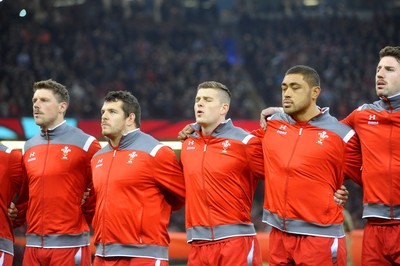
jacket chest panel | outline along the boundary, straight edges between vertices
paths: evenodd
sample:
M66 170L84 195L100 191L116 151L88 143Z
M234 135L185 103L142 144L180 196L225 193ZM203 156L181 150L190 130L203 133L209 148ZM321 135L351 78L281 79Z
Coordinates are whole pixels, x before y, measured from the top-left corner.
M92 161L93 181L96 186L106 186L111 189L119 189L123 190L135 188L140 190L149 185L153 184L153 178L152 167L150 167L148 161L152 159L148 154L137 152L119 151L113 157L112 153L106 153L95 157Z
M307 169L314 169L319 167L324 168L329 165L341 164L344 156L344 142L339 136L332 132L320 128L312 127L301 128L297 126L272 123L267 130L263 142L263 148L272 168L274 164L280 165L285 168L298 169L296 170Z
M213 178L228 178L237 175L231 172L241 172L248 167L248 160L245 148L243 143L234 140L226 139L218 139L218 141L212 140L206 144L202 142L197 143L194 147L182 151L184 160L184 172L190 174L196 174L196 172L202 173L204 168L208 169L208 172L221 173L217 175L213 175Z
M30 182L35 181L35 179L42 179L42 178L56 182L60 182L65 176L69 176L73 172L81 172L82 168L86 167L84 156L80 150L73 146L65 145L44 145L46 146L33 147L25 152L23 159ZM61 185L56 183L56 186Z

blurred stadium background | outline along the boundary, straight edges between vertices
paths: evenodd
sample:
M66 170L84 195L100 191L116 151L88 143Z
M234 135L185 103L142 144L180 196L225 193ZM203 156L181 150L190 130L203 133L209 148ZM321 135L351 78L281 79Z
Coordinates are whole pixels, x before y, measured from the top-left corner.
M140 100L144 128L161 140L172 140L180 127L193 119L193 101L197 84L206 80L217 80L226 84L234 93L230 116L249 130L257 128L260 110L265 107L280 105L280 83L286 69L295 64L305 64L314 67L321 74L322 88L319 106L331 106L331 113L341 119L362 103L375 100L374 78L379 49L387 45L399 46L400 42L400 0L34 0L0 0L0 141L25 140L37 131L31 120L32 83L38 80L52 78L66 85L70 89L71 103L67 116L71 122L89 129L98 123L100 106L105 93L110 90L129 90ZM354 184L346 182L350 192L350 199L346 205L356 229L362 229L362 191ZM261 223L262 191L261 185L256 194L253 211L254 223L261 233L269 230ZM170 231L184 232L184 210L173 215ZM16 251L15 265L20 265L20 252ZM23 228L15 230L17 235L23 235Z

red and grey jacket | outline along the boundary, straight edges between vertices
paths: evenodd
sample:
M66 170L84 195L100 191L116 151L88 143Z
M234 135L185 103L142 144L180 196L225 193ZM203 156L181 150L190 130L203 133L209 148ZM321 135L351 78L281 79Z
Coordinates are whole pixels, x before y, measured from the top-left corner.
M80 205L84 192L92 183L92 177L90 163L92 156L101 148L99 142L93 137L76 128L68 125L65 121L56 127L40 133L27 141L24 146L23 153L23 161L26 172L26 181L20 196L23 200L29 198L26 213L27 229L26 234L27 246L32 247L58 248L63 247L76 247L89 245L89 225L94 214L95 200L88 199L84 205ZM24 209L18 213L24 215Z
M0 251L13 255L14 253L13 241L14 239L12 223L8 216L8 207L15 196L19 191L22 185L22 155L20 151L8 148L2 144L0 144L0 213Z
M259 179L263 179L264 169L261 142L258 138L240 128L234 126L230 119L216 127L210 137L202 136L199 125L193 124L194 133L183 143L181 153L181 162L183 166L186 188L186 229L188 242L199 240L213 241L236 236L256 235L254 226L251 222L251 207L256 186Z
M386 219L390 222L400 222L400 94L387 98L383 98L370 104L365 104L356 109L347 117L342 121L354 129L357 133L360 139L363 163L362 170L362 183L364 195L364 205L363 218L377 218Z
M107 257L144 257L164 260L168 260L169 235L167 230L172 210L176 210L183 206L185 193L184 180L180 165L173 150L169 147L164 145L149 135L137 129L123 136L117 148L109 144L95 154L92 160L93 181L96 198L96 209L93 221L94 235L94 240L96 248L96 256Z
M284 113L274 114L267 123L267 128L262 141L265 161L265 188L263 222L268 224L282 231L295 234L332 237L344 237L342 208L334 202L334 192L339 189L344 179L345 174L360 175L360 169L361 163L360 154L357 149L357 137L351 128L339 122L329 114L328 108L324 108L319 115L306 122L297 122L290 116ZM349 158L350 154L356 158Z

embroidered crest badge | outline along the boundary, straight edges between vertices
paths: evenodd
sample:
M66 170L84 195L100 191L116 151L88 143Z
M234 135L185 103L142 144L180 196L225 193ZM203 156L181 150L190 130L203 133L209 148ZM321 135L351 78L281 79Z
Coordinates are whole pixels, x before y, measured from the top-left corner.
M68 155L71 151L68 146L66 146L60 150L64 153L63 154L62 160L68 160Z
M323 131L323 132L318 133L319 137L318 141L316 143L320 145L323 145L324 140L328 138L329 138L329 137L326 132L327 131Z
M138 156L136 152L133 151L133 152L129 154L129 158L127 163L130 164L131 164L133 163L133 159Z
M222 152L224 154L226 154L228 151L229 146L231 146L230 142L228 141L230 140L226 140L222 142L223 149Z

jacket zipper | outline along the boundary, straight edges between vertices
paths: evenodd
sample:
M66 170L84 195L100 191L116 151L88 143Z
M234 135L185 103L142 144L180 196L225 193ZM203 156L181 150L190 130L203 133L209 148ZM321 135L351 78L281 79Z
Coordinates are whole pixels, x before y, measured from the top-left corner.
M204 171L204 163L207 149L207 145L209 141L208 138L205 142L203 149L204 154L203 152L202 167L202 178L203 184L204 196L206 203L208 207L208 218L210 226L211 236L212 240L214 240L214 231L212 225L211 212L209 207L210 205L208 199L208 197L205 183L206 183ZM204 141L204 138L203 139Z
M285 203L283 213L283 227L285 231L286 229L286 218L288 199L288 192L289 174L289 167L290 165L295 151L301 135L302 135L303 127L301 127L299 131L297 139L291 153L290 159L288 161L286 168L286 176L285 193L284 197L285 199Z
M389 163L390 191L390 200L389 198L390 206L390 218L393 219L394 219L395 215L394 216L394 211L393 192L393 182L392 163L392 151L393 153L392 144L392 140L393 124L392 117L393 111L391 107L391 105L389 105L390 107L389 120L391 123L389 137L389 155L390 155L389 159Z
M109 180L110 174L114 159L116 155L117 150L115 149L114 148L110 165L108 170L105 184L106 186L105 195L104 204L107 204L108 192L109 184ZM102 230L102 239L103 243L102 248L102 254L105 255L106 255L105 244L106 243L105 238L105 230ZM106 222L106 213L107 212L103 211L104 215L103 216L103 225L106 229L107 227L105 226Z
M44 233L45 235L44 224L45 206L44 200L45 202L44 192L45 188L44 187L45 179L44 181L44 176L47 163L48 156L50 145L50 139L48 133L48 131L45 131L45 137L47 140L47 146L45 158L45 162L43 166L42 173L42 196L42 210L41 221L42 219L41 226L42 227L41 234L41 243L43 248L44 246Z

